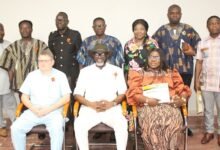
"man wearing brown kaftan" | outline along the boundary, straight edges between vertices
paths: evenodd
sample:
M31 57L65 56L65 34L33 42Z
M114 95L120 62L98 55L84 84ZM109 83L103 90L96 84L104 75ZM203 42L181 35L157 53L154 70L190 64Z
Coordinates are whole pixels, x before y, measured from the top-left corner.
M36 69L37 69L37 58L39 53L47 48L47 46L44 42L37 39L32 38L31 33L32 35L32 22L28 20L24 20L19 23L19 30L22 38L9 45L4 51L0 59L0 67L4 68L5 69L9 72L9 76L11 83L11 89L18 91L21 85L26 77L28 73Z

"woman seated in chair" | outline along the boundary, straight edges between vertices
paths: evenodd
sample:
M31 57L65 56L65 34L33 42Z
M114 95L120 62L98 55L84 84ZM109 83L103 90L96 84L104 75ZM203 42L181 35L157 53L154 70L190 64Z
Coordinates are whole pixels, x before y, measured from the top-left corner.
M141 129L141 136L144 143L145 149L152 150L157 150L178 149L178 136L183 125L183 120L181 115L180 108L186 101L191 94L189 87L185 86L179 73L176 69L171 70L166 67L163 55L161 49L154 49L149 51L147 64L144 70L140 71L129 70L128 81L129 88L126 94L127 96L127 100L130 105L137 105L138 116L139 122ZM158 91L156 94L153 92Z

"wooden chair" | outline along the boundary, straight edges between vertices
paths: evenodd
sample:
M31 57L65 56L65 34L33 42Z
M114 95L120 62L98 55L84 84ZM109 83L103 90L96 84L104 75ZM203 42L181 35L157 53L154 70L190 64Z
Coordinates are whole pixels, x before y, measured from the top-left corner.
M110 127L103 123L101 123L97 125L89 130L89 133L114 133L114 130ZM89 146L91 146L95 148L97 147L104 146L112 146L116 147L116 143L102 142L104 143L90 142L89 141ZM74 104L73 113L74 118L76 119L78 116L79 109L80 105L79 101L76 100ZM127 104L125 100L123 101L122 102L122 112L125 117L127 114ZM78 150L77 141L76 143L76 149Z

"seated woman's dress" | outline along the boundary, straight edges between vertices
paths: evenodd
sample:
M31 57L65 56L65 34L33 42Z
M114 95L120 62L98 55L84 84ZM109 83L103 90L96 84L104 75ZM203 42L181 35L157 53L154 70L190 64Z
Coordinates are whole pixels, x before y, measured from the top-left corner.
M180 95L184 92L191 96L191 92L189 87L185 86L180 75L177 70L169 71L154 71L149 69L143 72L131 70L129 71L128 82L129 88L127 92L127 100L130 105L137 105L139 125L140 125L142 133L141 136L143 140L145 147L149 150L153 149L158 150L176 149L179 143L178 139L181 128L183 124L183 119L181 115L180 108L173 107L169 104L158 104L157 106L153 107L139 103L134 100L134 96L143 95L143 86L160 83L168 83L169 93L171 97L175 95Z

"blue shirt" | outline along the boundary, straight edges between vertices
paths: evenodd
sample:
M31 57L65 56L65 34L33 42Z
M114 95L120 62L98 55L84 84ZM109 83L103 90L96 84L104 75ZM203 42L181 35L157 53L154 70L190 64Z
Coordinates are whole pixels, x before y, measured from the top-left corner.
M161 26L152 37L153 38L157 41L159 46L163 51L165 55L166 62L169 67L177 69L180 73L189 74L193 74L193 56L188 56L183 53L181 49L181 43L184 42L188 43L196 52L198 42L201 40L197 32L190 26L186 24L181 23L174 29L168 24Z
M92 59L88 53L88 50L92 50L97 42L103 44L104 44L109 48L107 49L112 50L112 55L108 60L109 63L114 65L117 66L122 67L123 62L124 64L123 50L122 46L120 42L117 38L107 35L105 35L103 39L96 39L98 38L94 35L87 38L83 41L80 49L78 52L77 57L77 61L78 59L79 64L83 65L83 67L88 66L94 63L93 57Z
M42 74L43 73L39 70L36 70L28 74L27 78L25 80L22 85L19 91L30 96L30 100L33 105L42 107L51 105L55 103L61 99L64 95L71 93L71 92L66 75L60 71L59 71L56 69L52 69L51 75L49 76Z

